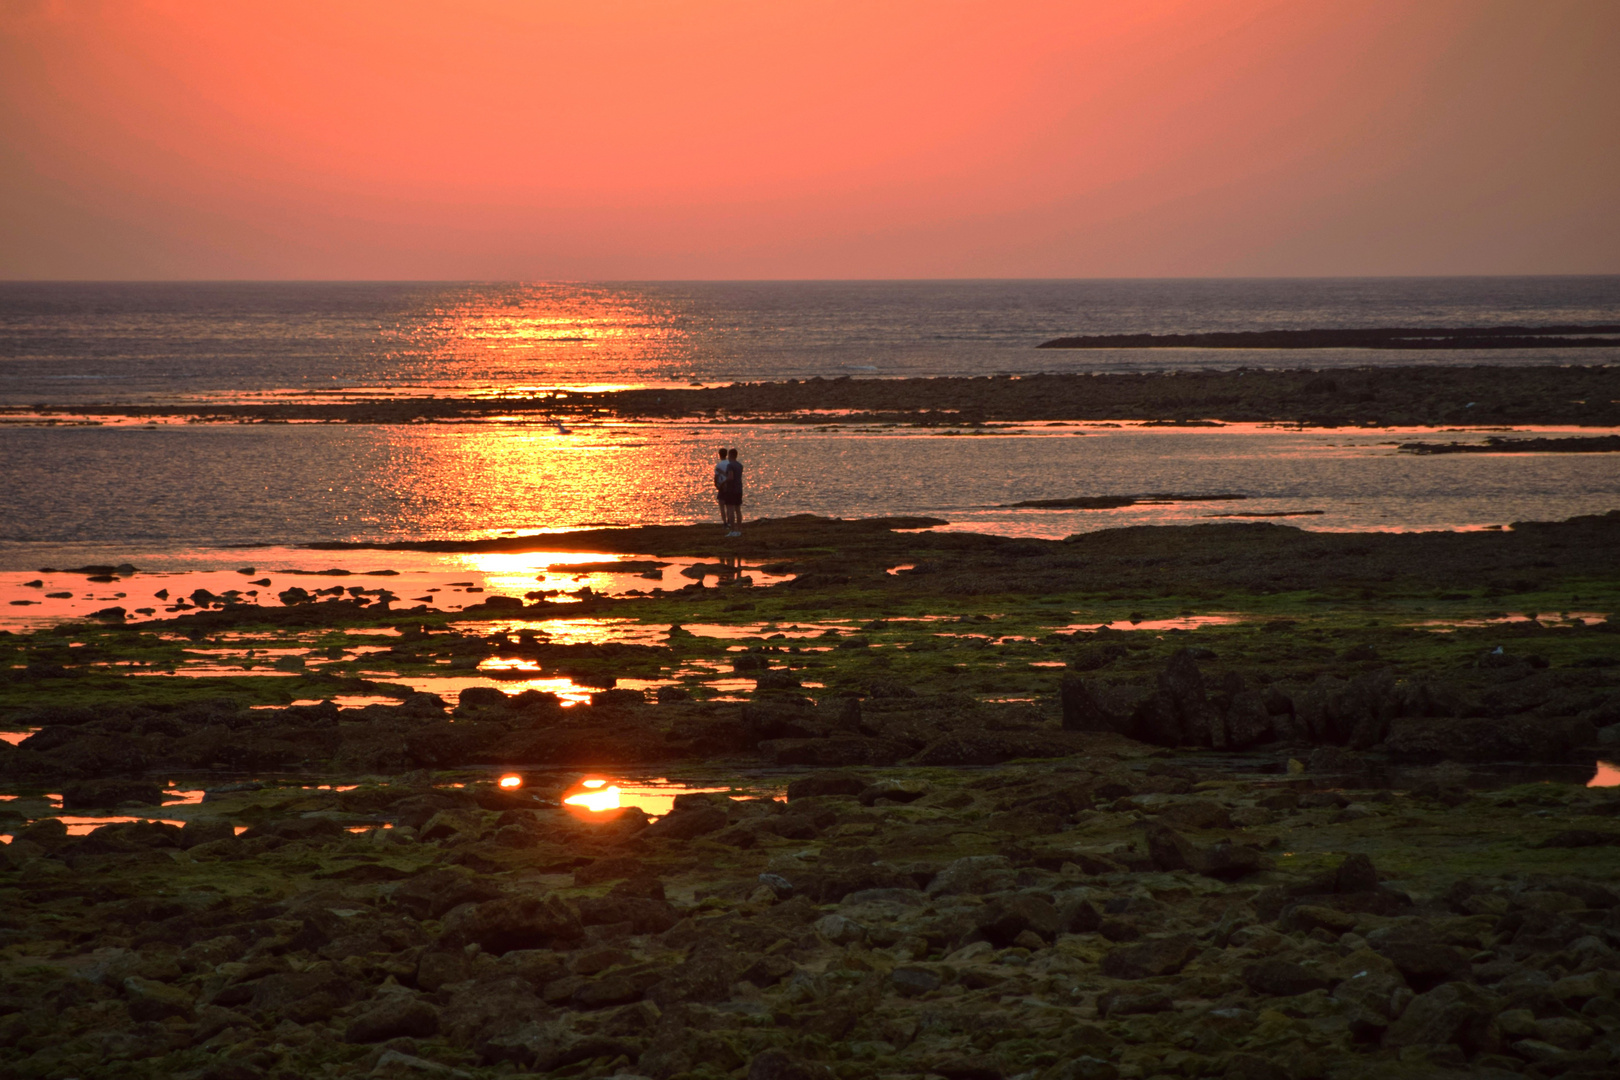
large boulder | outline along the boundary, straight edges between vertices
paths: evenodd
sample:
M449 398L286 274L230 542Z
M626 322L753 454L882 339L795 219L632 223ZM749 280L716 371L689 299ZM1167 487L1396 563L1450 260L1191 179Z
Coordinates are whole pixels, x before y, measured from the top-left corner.
M1106 975L1113 978L1134 980L1176 974L1199 953L1200 947L1191 934L1175 934L1113 949L1103 958L1102 971Z
M1597 730L1586 721L1576 718L1549 719L1529 713L1503 717L1435 718L1401 718L1393 721L1384 744L1393 761L1411 763L1431 763L1447 760L1466 762L1528 761L1533 762L1561 762L1569 759L1572 752L1597 742Z
M1089 732L1108 732L1129 736L1135 731L1131 715L1116 711L1106 702L1101 688L1089 680L1071 674L1064 677L1060 685L1060 700L1062 712L1062 725L1065 730Z
M376 1043L399 1037L430 1038L439 1031L439 1011L426 1001L404 994L393 994L360 1015L347 1026L344 1038L348 1043Z
M450 911L443 920L445 939L454 944L478 944L485 952L500 955L512 950L547 948L570 948L583 939L584 929L576 912L558 897L524 894L478 903L464 904Z

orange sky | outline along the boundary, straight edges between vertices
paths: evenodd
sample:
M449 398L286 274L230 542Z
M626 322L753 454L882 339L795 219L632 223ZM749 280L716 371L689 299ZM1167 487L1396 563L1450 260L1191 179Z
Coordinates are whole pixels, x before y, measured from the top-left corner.
M0 0L0 278L594 278L997 277L1620 272L1620 4L1612 0L1155 0L804 2L413 0Z

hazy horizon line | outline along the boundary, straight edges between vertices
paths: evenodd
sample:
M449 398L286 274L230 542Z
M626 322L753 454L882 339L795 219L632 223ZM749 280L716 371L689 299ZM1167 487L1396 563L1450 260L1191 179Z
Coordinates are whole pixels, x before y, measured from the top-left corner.
M1452 280L1587 279L1620 278L1619 270L1610 272L1555 273L1352 274L1334 275L1133 275L1069 277L1029 276L898 277L624 278L527 277L519 278L322 278L318 277L258 278L0 278L0 285L133 285L240 284L247 285L302 284L409 285L540 284L636 285L653 284L868 284L1116 282L1313 281L1423 281Z

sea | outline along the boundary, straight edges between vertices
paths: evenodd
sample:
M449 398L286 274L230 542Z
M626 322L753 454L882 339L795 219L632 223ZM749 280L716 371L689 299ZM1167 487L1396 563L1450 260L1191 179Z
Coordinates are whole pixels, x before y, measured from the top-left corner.
M42 568L125 562L158 572L218 571L246 561L310 564L339 558L300 546L318 542L463 539L649 523L717 521L708 472L717 446L737 446L748 477L747 517L929 515L960 529L1052 538L1123 525L1256 522L1326 530L1480 529L1620 509L1620 471L1612 454L1414 455L1397 452L1400 441L1479 439L1487 430L1310 429L1256 424L1174 429L1136 423L1013 424L961 430L827 423L793 425L493 418L483 422L403 425L92 422L38 412L91 405L353 400L426 395L497 397L556 389L705 386L773 380L1437 364L1552 365L1620 363L1620 349L1560 348L1479 351L1259 350L1037 350L1039 342L1062 335L1393 326L1527 326L1620 323L1620 276L1423 279L610 283L0 283L0 476L0 576L28 576ZM1020 501L1097 496L1243 496L1223 501L1156 498L1108 510L1021 508Z

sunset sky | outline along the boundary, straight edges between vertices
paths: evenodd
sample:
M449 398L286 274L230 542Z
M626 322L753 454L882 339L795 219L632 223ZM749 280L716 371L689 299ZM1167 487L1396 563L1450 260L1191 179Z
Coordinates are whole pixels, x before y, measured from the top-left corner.
M1152 0L805 2L414 0L0 0L0 278L642 279L1620 273L1620 1L1594 0Z

